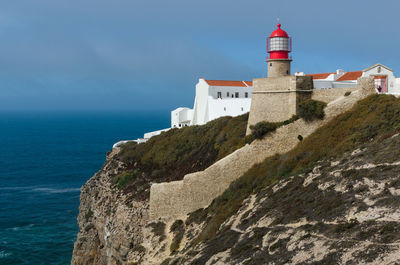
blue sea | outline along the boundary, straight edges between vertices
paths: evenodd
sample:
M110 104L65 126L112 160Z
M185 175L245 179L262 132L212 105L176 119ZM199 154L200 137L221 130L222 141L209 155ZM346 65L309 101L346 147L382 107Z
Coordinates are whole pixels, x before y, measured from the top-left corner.
M141 138L144 132L170 127L170 115L168 111L161 112L123 113L75 113L71 114L61 113L0 114L0 263L9 265L18 264L70 264L73 246L78 230L76 219L78 214L80 188L94 173L100 169L105 160L106 152L110 150L113 144L119 140Z

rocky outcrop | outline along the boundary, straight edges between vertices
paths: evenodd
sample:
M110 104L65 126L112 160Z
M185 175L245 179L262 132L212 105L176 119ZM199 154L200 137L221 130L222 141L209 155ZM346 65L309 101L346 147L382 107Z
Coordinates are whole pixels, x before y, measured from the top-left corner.
M90 179L81 189L80 203L78 220L79 230L78 236L75 244L71 264L126 264L128 260L131 261L140 260L144 252L144 248L141 244L143 240L142 228L146 225L148 212L148 201L143 201L133 200L127 195L118 191L113 183L112 178L124 170L125 165L118 160L114 159L115 155L118 151L117 149L108 155L107 160L103 168Z

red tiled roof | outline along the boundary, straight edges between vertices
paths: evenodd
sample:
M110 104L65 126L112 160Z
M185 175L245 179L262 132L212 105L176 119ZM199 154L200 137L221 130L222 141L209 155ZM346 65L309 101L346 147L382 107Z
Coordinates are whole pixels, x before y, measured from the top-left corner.
M314 80L315 79L325 79L330 75L334 73L318 73L316 74L306 74L306 76L312 76Z
M204 80L209 84L207 85L214 86L227 86L242 87L252 86L252 82L250 81L239 81L221 80ZM246 85L247 83L247 86Z
M342 76L335 81L345 81L356 80L360 77L361 77L363 72L361 71L355 71L351 72L347 72Z

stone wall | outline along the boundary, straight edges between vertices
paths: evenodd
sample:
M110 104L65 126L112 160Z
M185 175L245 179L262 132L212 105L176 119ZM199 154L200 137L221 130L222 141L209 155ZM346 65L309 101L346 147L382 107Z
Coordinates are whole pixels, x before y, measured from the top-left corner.
M250 126L262 121L279 122L289 119L297 113L299 103L304 99L311 98L312 88L313 88L312 77L308 76L285 76L281 77L258 78L253 80L253 93L249 117L248 126L246 134L251 134Z
M299 120L286 126L281 127L269 136L262 140L256 140L251 144L245 146L224 158L218 161L203 171L198 172L186 175L183 180L166 183L152 184L150 194L150 219L153 220L161 217L168 218L184 218L187 214L200 208L206 207L230 185L235 180L241 176L250 168L255 164L261 162L266 158L277 153L284 153L290 150L296 146L298 142L297 136L300 135L306 137L316 130L317 128L331 120L335 116L349 109L359 100L374 92L374 82L373 78L359 78L359 82L358 90L353 92L348 97L342 96L329 103L325 109L326 116L324 120L320 120L309 123Z
M291 64L292 59L269 59L268 61L267 59L268 71L268 77L277 77L286 76L290 75L291 69L290 70Z
M312 99L322 101L328 103L342 96L347 92L352 92L358 89L357 87L350 87L348 88L341 88L321 89L314 89L312 95Z

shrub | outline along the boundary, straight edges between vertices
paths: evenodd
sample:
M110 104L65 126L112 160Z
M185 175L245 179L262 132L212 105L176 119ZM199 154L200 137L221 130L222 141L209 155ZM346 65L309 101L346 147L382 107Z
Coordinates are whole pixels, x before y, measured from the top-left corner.
M297 115L293 115L291 118L282 122L278 122L274 123L265 121L259 122L255 125L251 125L250 128L252 132L250 136L246 136L245 141L246 143L250 142L255 139L261 139L266 135L274 131L278 128L282 126L287 125L294 122L295 121L299 118ZM251 141L248 140L251 139Z
M298 135L297 137L299 141L302 141L303 139L302 135Z
M274 131L278 128L278 124L264 121L260 122L257 123L257 124L250 126L250 128L255 139L261 139L267 134Z
M177 251L178 250L182 239L184 235L184 224L182 220L176 220L172 225L170 228L170 233L171 231L174 235L174 237L170 246L170 248L171 254Z
M351 93L351 91L346 91L348 92L345 92L344 96L349 96Z
M132 180L135 175L139 174L139 173L136 169L134 172L126 171L120 174L115 177L114 176L113 182L116 186L119 189L125 185L127 183Z
M316 119L323 119L325 115L324 110L326 103L324 102L310 99L304 101L299 104L299 110L298 108L300 118L302 118L306 121L308 122L312 121Z
M166 236L165 235L165 228L166 226L164 222L158 221L160 222L153 222L148 225L148 226L152 228L152 233L155 235L160 237L160 241L164 240Z

